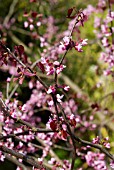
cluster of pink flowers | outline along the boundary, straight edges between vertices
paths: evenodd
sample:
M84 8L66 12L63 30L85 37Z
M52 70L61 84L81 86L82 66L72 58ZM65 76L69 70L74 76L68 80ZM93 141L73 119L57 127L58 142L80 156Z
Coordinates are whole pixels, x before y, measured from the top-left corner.
M96 153L89 151L88 151L86 156L85 157L88 165L94 169L95 170L100 170L98 169L104 170L108 170L106 166L106 164L104 160L105 155L100 153Z
M24 26L25 28L29 27L30 30L33 31L36 25L37 27L41 26L41 24L42 14L38 14L37 12L33 11L32 11L29 13L25 12L24 15L25 19L26 18L28 19L24 22Z
M105 70L104 71L104 75L108 75L112 74L113 75L114 59L114 46L113 41L114 27L111 27L111 23L113 22L114 18L114 12L112 11L108 11L108 12L105 18L104 19L98 18L100 17L95 17L95 24L94 22L95 28L96 28L95 33L98 39L100 39L101 47L102 49L103 47L103 52L101 52L100 60L105 61L103 62L107 63L108 68ZM99 7L96 12L98 12L98 11L102 13L102 11L106 9L106 1L99 1L98 7Z
M82 52L83 51L82 48L83 46L87 45L87 40L89 39L80 40L80 41L75 43L72 39L73 38L65 36L63 39L63 42L59 42L61 43L59 47L60 49L64 50L68 50L69 48L72 49L74 47L78 52Z
M45 70L47 75L52 75L56 72L58 75L61 71L62 73L62 71L66 66L62 64L61 64L57 61L51 62L46 58L42 57L41 60L40 66L42 63L42 66Z
M94 137L92 142L95 144L100 144L109 149L110 148L109 137L103 138L102 141L98 135L95 139Z

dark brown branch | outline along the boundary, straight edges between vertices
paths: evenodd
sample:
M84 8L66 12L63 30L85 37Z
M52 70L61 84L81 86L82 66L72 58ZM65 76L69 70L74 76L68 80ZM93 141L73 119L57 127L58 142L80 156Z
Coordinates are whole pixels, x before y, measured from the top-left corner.
M10 149L5 146L2 146L0 149L2 151L6 153L8 153L16 157L17 158L19 158L33 166L40 169L41 170L43 170L44 167L42 165L38 164L39 163L34 160L34 159L22 154ZM46 170L46 168L44 169Z
M62 113L65 123L67 127L68 132L71 138L73 146L73 154L72 159L71 170L73 170L76 156L76 145L72 132L69 124L66 116L62 107L60 103L58 103L58 105Z
M12 158L14 157L7 155L9 154L4 153L6 159L13 163L22 168L22 170L27 170L27 167L26 167L15 158Z
M114 160L114 156L111 154L104 148L100 145L91 143L91 142L84 140L78 137L73 135L73 136L75 140L76 141L77 141L82 144L88 146L90 146L94 148L98 149L106 155L111 159Z
M76 25L79 21L79 19L77 17L76 20L71 30L69 36L71 42L71 37L73 33L74 29ZM61 65L62 64L64 59L65 59L65 57L69 50L69 47L65 52L61 59L60 64Z

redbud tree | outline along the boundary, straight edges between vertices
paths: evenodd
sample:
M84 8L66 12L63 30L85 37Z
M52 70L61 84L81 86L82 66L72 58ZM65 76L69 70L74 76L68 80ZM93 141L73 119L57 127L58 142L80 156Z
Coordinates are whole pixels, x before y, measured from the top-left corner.
M21 170L76 170L84 170L88 169L99 170L105 170L114 169L114 143L113 141L114 137L113 133L114 129L113 100L108 100L114 97L113 85L114 69L114 14L113 10L114 0L100 0L93 5L85 5L82 9L74 4L68 8L61 6L63 1L59 2L55 0L41 1L35 0L23 1L13 0L10 5L9 10L5 16L0 18L0 31L1 35L0 40L0 165L3 170L5 164L9 165L8 161L12 163L12 169Z

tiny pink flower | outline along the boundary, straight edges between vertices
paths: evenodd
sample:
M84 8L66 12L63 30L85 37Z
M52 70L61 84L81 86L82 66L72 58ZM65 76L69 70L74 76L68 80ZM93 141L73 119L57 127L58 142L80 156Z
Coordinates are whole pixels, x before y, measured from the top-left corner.
M34 25L32 24L30 24L29 27L31 31L34 29Z
M63 89L66 91L68 91L70 87L65 85L64 84Z
M103 46L106 47L109 45L108 40L106 37L103 37L102 42Z
M109 149L110 147L110 143L105 143L107 142L103 143L104 146Z
M30 25L29 24L26 20L24 23L24 27L26 28Z
M88 42L87 44L88 39L83 39L85 40L82 40L81 44L82 42L82 46L84 46L88 44Z
M56 72L58 75L61 71L62 73L62 70L67 66L63 65L60 65L60 67L57 67Z
M60 63L57 61L56 60L53 64L57 66L59 66Z
M57 94L56 96L57 98L57 100L60 104L62 102L61 99L65 96L63 95Z
M41 26L41 22L37 22L36 24L38 27Z
M54 86L50 86L48 90L47 89L47 94L54 93L55 93L56 90Z
M83 50L82 49L82 45L77 43L75 46L75 48L78 52L82 52Z
M70 37L66 36L63 38L63 40L65 45L68 45L70 42Z

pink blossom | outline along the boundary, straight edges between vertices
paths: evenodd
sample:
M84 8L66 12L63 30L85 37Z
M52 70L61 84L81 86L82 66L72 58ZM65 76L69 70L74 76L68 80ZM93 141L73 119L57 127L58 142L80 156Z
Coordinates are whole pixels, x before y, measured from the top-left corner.
M62 51L66 50L66 47L63 42L60 42L59 49L59 51L61 51L64 50Z
M57 98L57 100L60 104L62 102L61 99L65 96L63 95L57 94L56 96Z
M98 135L95 139L94 137L92 143L97 144L101 143L100 142L100 137Z
M49 106L53 106L54 103L53 100L51 100L47 101L47 102Z
M101 19L97 17L96 18L95 16L94 25L95 28L100 27L100 25Z
M88 151L86 156L85 156L87 163L89 166L94 168L94 170L99 170L99 169L103 170L107 170L106 165L104 160L104 156L106 155L100 153L96 153L89 151Z
M56 161L56 159L54 158L50 158L52 159L48 161L48 163L54 165Z
M114 162L113 160L110 164L110 166L113 170L114 168Z
M30 25L29 24L26 20L24 23L24 27L26 28Z
M103 24L101 26L101 30L104 35L105 33L105 36L110 36L111 35L111 31L110 33L108 26Z
M104 142L103 144L105 147L109 149L110 147L110 143Z
M83 51L82 48L82 44L78 43L76 43L75 48L78 52L82 52Z
M65 85L64 84L63 89L66 91L68 91L70 87Z
M0 98L2 98L2 92L0 90Z
M55 93L56 90L54 86L50 86L48 90L47 89L47 94L54 93Z
M38 27L41 26L41 22L37 22L36 24Z
M67 67L64 65L60 65L60 66L56 68L56 73L59 74L60 74L60 71L61 73L63 69Z
M70 42L71 37L65 36L63 39L63 41L66 47Z
M5 158L5 157L1 151L0 152L0 161L2 161L3 162Z
M60 42L60 44L59 48L63 50L67 50L68 47L70 43L71 39L71 37L66 36L63 38L63 42Z
M47 75L51 75L54 74L55 70L55 68L51 65L46 65L46 69L45 70L47 73Z
M29 27L31 31L34 29L34 25L32 24L30 24Z
M56 66L59 66L60 63L57 61L56 60L53 64Z
M82 46L84 46L88 44L88 42L87 44L88 39L85 39L81 41Z
M87 43L88 39L83 39L85 40L81 40L75 44L75 48L78 52L82 52L83 51L82 48L83 46L87 45Z
M11 78L9 76L7 79L8 84L11 80Z
M103 46L106 47L109 45L108 40L106 37L103 37L102 42Z
M62 127L65 132L67 129L67 128L66 124L62 124Z

